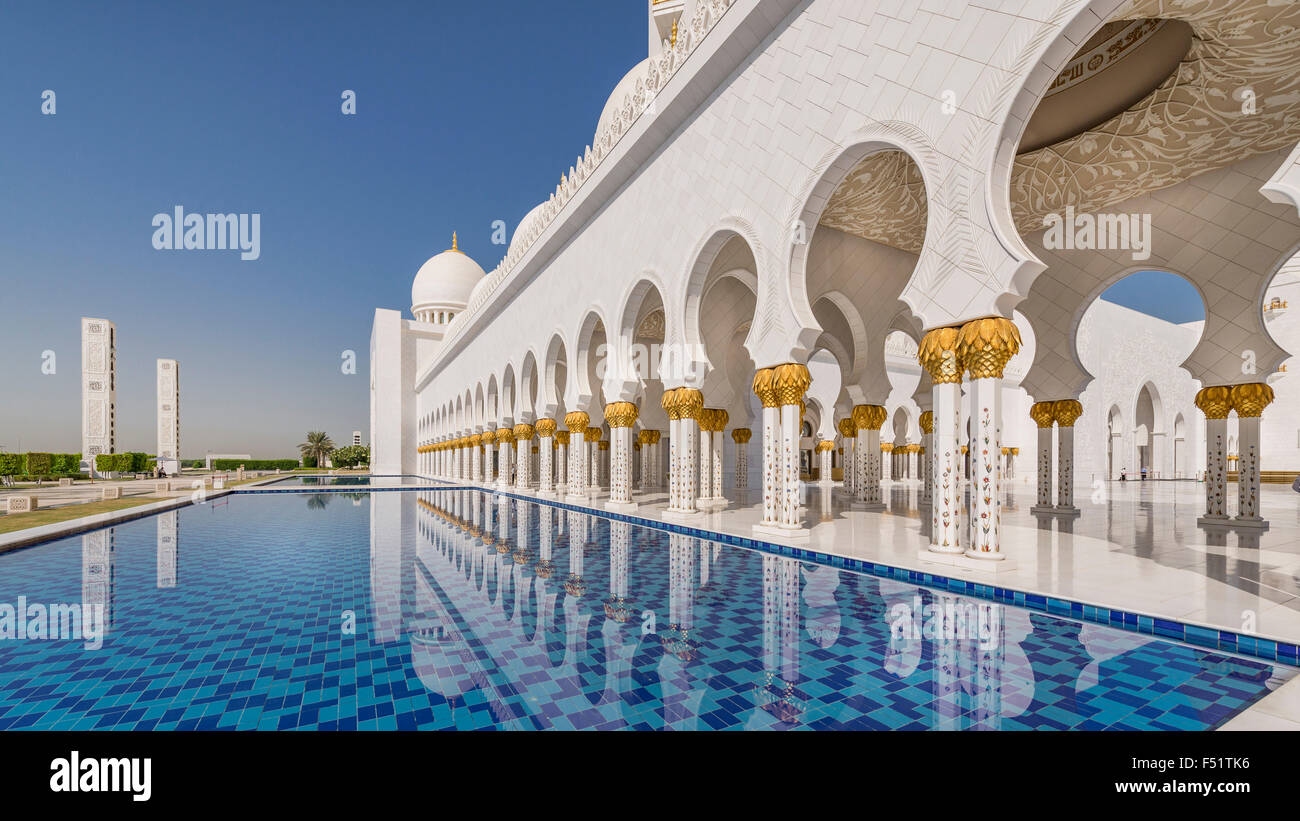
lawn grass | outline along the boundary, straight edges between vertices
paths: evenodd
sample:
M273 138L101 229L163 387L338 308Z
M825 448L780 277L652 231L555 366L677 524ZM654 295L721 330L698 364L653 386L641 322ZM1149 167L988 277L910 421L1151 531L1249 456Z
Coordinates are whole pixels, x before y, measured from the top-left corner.
M0 533L6 533L84 517L143 505L163 500L162 497L146 496L118 499L96 501L53 508L35 510L30 512L7 514L0 517Z

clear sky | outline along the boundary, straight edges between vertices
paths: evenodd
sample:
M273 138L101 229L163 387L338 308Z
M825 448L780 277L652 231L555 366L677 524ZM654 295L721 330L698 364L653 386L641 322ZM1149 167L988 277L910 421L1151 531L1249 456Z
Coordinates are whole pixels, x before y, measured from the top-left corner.
M343 444L355 428L368 435L368 344L374 307L408 309L410 281L424 260L448 247L454 229L464 250L490 271L505 251L491 243L492 221L504 219L510 231L555 185L592 138L601 108L616 82L646 54L645 0L504 0L495 3L426 1L414 3L35 3L0 10L0 306L0 450L80 450L79 317L113 319L118 334L118 449L154 451L155 358L180 360L183 456L194 459L209 451L292 456L307 429L323 429ZM152 218L179 205L190 211L261 214L261 257L243 262L237 252L154 250ZM1138 283L1107 297L1162 315L1174 307L1152 284ZM357 92L357 115L341 114L343 90ZM42 92L55 91L55 115L42 115ZM356 352L357 374L342 374L342 355ZM55 374L41 372L46 350L55 352Z
M79 317L105 317L118 325L118 449L155 450L155 358L180 360L183 455L196 458L210 450L288 457L307 429L324 429L340 443L356 428L368 434L368 345L374 307L409 309L411 279L425 259L449 247L455 229L462 248L490 271L506 250L491 244L491 223L503 219L510 229L551 191L593 136L601 108L616 82L647 53L644 0L564 0L490 3L425 1L408 3L7 3L0 15L0 290L0 449L72 451L80 450ZM181 204L188 211L261 214L261 258L242 262L237 252L161 251L152 248L153 216ZM340 112L345 88L357 92L357 115ZM357 353L357 375L340 372L344 350ZM42 91L55 91L55 115L41 114ZM42 375L42 351L55 351L56 374Z

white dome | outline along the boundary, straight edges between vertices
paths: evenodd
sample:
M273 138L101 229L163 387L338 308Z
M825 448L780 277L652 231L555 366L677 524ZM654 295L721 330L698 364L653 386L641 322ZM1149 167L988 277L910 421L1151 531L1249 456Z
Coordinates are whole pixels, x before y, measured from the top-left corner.
M514 232L507 253L512 254L521 248L524 238L540 223L542 210L547 203L543 202L534 207L521 221Z
M650 63L650 57L638 64L621 79L607 100L599 120L593 144L604 134L606 129L621 110L625 97L634 93L638 80L648 76L648 67Z
M418 318L421 309L444 308L460 311L467 306L473 290L485 278L485 273L479 265L457 248L454 236L453 248L436 255L424 263L417 273L412 286L412 314Z

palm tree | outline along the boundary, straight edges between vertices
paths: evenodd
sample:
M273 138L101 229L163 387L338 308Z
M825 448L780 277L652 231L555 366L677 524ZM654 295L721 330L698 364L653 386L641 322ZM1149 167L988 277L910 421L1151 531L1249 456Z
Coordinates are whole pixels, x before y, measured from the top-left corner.
M334 443L325 432L317 431L308 431L307 436L307 441L299 445L301 455L304 459L308 457L315 457L318 467L323 466L325 458L335 449Z

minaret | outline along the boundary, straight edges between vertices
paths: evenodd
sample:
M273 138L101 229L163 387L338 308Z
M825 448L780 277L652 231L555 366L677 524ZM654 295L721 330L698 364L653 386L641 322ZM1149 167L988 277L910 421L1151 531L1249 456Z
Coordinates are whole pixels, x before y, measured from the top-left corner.
M81 317L82 363L82 470L93 474L96 455L115 453L115 324L105 319Z

